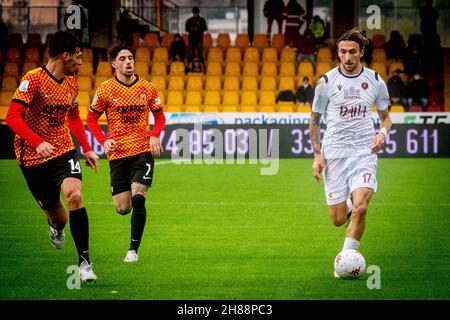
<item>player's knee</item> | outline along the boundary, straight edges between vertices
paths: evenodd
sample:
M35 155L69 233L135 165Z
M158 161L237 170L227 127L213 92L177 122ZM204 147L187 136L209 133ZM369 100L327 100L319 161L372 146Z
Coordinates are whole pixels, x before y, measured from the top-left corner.
M131 206L122 205L118 205L117 207L116 205L116 211L121 215L126 215L130 213L131 211Z
M368 206L367 203L355 203L354 202L353 207L352 219L359 219L364 218L367 211Z
M79 208L83 207L82 193L80 189L72 189L67 195L67 199L70 209Z
M342 217L339 215L336 215L332 216L332 222L334 226L339 227L343 225L346 221L346 217Z

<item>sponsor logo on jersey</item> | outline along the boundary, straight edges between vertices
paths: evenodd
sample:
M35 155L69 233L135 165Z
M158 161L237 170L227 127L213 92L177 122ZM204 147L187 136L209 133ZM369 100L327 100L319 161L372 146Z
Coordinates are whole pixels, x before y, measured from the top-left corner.
M19 91L24 92L28 91L29 84L29 80L23 80L20 85L19 90Z
M368 83L364 82L361 84L362 89L366 90L369 86Z
M351 87L347 89L344 89L344 99L350 100L359 99L361 98L360 93L360 89L357 89L353 87Z

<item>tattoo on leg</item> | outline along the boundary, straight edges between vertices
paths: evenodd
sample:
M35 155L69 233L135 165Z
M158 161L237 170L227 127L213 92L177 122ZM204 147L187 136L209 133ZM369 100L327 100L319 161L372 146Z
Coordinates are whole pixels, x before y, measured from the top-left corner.
M131 185L132 192L132 196L137 195L135 194L140 194L145 196L148 190L149 186L147 185L136 182L133 182Z

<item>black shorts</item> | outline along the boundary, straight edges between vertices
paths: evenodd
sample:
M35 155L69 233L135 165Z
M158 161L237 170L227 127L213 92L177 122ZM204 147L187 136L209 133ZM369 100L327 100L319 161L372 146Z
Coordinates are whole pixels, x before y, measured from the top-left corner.
M26 167L21 165L21 169L32 194L42 209L47 210L55 208L58 204L60 200L60 191L61 185L64 179L71 177L81 180L82 176L80 165L77 153L74 149L56 158L50 160L38 165Z
M151 186L153 178L154 164L154 160L150 152L147 152L139 154L133 156L110 161L110 170L111 188L112 196L127 191L131 191L131 184L134 182L138 182L146 185Z

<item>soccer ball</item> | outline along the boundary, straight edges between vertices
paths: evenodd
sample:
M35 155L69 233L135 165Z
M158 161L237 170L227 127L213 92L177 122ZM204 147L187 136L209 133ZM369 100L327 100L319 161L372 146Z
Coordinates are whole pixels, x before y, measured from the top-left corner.
M337 255L334 262L334 266L335 272L340 278L347 279L357 279L365 272L366 264L365 260L363 256L359 251L351 249L346 249L348 250L344 250Z

